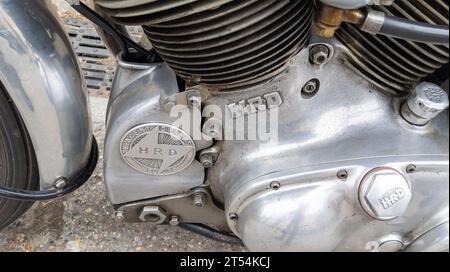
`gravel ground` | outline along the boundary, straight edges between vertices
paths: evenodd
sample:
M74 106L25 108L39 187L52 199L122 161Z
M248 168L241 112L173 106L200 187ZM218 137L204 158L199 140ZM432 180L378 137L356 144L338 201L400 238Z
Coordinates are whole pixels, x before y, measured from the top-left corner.
M213 241L176 227L164 226L154 226L143 224L130 224L116 221L114 211L105 194L105 189L102 176L102 156L100 161L94 174L85 185L74 193L62 199L44 203L37 203L20 219L0 233L0 251L129 251L159 252L170 251L244 251L242 247L225 244ZM102 150L104 136L104 121L107 102L107 98L99 97L91 97L91 101L95 135Z

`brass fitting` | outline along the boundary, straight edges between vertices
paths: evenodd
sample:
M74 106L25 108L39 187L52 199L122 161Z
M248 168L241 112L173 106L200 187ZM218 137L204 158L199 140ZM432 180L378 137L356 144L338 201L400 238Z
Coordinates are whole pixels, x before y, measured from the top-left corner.
M323 4L319 6L318 14L315 21L315 31L316 35L326 38L330 38L334 36L336 31L340 27L342 23L346 22L359 25L363 24L365 20L366 14L362 10L356 9L347 10L338 8Z

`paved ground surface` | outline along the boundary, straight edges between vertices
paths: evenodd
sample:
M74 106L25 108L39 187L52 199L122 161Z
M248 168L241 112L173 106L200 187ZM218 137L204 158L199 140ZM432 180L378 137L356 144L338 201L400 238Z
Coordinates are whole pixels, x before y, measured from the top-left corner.
M87 184L73 194L65 198L46 203L36 203L23 217L0 233L0 252L5 251L243 251L242 247L215 242L176 227L164 226L153 226L142 224L130 224L118 222L115 218L115 214L105 195L105 189L102 178L102 160L100 160L95 172ZM101 97L91 97L95 134L100 146L103 147L104 131L104 114L106 110L107 98Z

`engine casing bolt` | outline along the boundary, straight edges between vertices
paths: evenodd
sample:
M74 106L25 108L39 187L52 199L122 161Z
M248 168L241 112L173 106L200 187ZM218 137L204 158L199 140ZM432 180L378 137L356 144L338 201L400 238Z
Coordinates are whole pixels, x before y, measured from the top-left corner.
M310 53L310 61L314 64L318 65L322 65L329 61L330 54L330 50L327 45L320 44L312 47L311 46Z
M348 177L348 173L347 171L343 169L343 170L338 171L337 176L338 178L342 180L346 180Z
M214 161L213 156L209 154L204 154L206 155L202 155L200 159L202 164L204 168L210 168L214 165Z
M187 99L188 105L196 108L201 106L201 104L202 98L199 90L193 89L194 90L190 90L186 97Z
M61 178L57 179L54 183L54 187L58 189L63 189L67 184L67 182L65 178Z
M414 173L416 171L417 167L416 165L412 164L411 164L407 166L406 171L408 174Z
M179 220L178 216L171 216L170 221L169 219L169 223L171 226L175 226L179 225Z
M125 219L124 214L124 212L122 211L117 211L116 214L116 219L120 221L123 221Z
M194 199L194 205L195 207L199 207L200 208L205 206L206 201L206 197L204 193L196 193L196 195L195 193L193 197Z

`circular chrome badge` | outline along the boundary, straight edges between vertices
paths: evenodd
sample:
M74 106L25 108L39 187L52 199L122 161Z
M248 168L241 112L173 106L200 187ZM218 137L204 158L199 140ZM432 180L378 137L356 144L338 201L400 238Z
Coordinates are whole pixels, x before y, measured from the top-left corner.
M193 162L196 151L195 144L189 135L183 131L173 126L159 123L151 123L138 126L128 131L121 141L120 150L122 156L129 166L142 173L150 175L169 175L177 173L185 169Z

